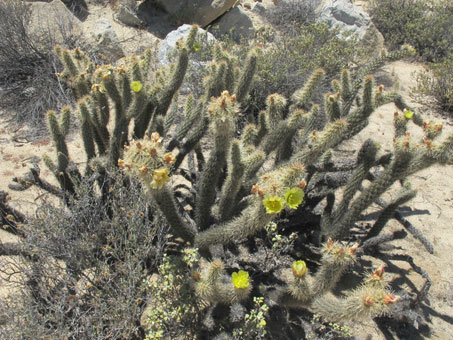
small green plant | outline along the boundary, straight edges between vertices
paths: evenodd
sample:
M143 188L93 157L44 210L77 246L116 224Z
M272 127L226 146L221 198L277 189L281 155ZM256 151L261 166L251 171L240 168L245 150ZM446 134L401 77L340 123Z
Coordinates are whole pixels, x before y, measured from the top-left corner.
M294 232L286 236L279 233L277 223L271 221L265 228L267 235L268 240L270 241L272 253L276 254L287 251L292 247L295 240L297 236Z
M297 30L298 26L311 24L315 22L316 18L315 11L320 2L319 0L282 0L277 3L276 6L272 7L265 12L264 18L276 28L288 34L294 34Z
M152 296L148 303L149 310L144 311L145 323L147 330L146 340L151 340L166 339L169 337L181 337L184 339L192 339L195 337L197 326L199 327L201 306L199 302L191 292L190 284L191 280L191 269L197 262L197 252L192 250L187 250L182 258L174 256L164 256L157 275L152 276L149 284Z
M251 96L247 103L258 111L264 108L263 104L269 95L275 93L288 97L304 84L315 69L321 68L325 70L327 78L331 78L335 76L352 62L358 62L365 55L353 36L348 39L337 30L331 29L324 23L311 23L306 25L299 25L294 28L296 33L292 35L286 34L272 34L272 39L263 39L262 47L256 73L257 80L251 88Z
M265 339L267 334L266 327L266 318L269 311L269 307L264 303L264 297L253 297L253 308L246 314L244 316L243 327L234 329L232 333L234 339L240 340L241 339Z
M450 1L446 0L437 1L407 0L374 0L369 3L371 17L379 31L384 35L385 41L389 44L391 48L397 48L405 43L411 44L424 59L428 61L440 61L453 52L453 6Z
M350 327L347 326L340 323L334 322L327 322L323 321L323 317L319 314L315 313L311 321L312 326L317 329L317 334L321 335L324 339L353 339L353 335L351 331ZM315 334L314 333L308 334L307 339L315 339Z
M451 55L440 62L428 66L428 71L417 74L417 84L414 92L417 94L427 95L433 97L438 107L449 114L453 114L453 56Z

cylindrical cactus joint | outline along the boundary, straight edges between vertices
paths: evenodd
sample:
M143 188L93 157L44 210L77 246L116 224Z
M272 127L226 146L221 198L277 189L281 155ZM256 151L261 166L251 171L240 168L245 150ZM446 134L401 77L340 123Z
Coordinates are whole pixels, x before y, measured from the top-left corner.
M150 137L146 136L144 139L131 142L129 146L125 147L125 150L123 159L118 160L118 166L122 167L128 172L136 176L142 181L144 185L150 189L158 189L171 180L168 177L169 171L175 160L175 158L171 152L165 152L165 151L162 145L162 139L158 133L153 133Z

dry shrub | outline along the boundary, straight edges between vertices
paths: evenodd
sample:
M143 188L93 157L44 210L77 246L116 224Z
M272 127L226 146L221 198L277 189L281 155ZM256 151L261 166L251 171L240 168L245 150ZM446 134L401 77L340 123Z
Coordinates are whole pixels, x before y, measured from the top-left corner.
M79 34L75 32L71 18L62 18L57 16L57 27L52 26L43 18L34 18L31 4L18 0L2 0L0 4L0 70L0 102L2 108L13 114L16 122L26 122L33 126L43 125L41 119L43 113L52 108L60 107L69 101L70 97L66 88L60 84L55 74L59 67L53 52L53 46L58 43L71 48L82 44Z
M16 288L14 294L0 302L0 314L4 323L1 333L4 340L15 339L134 339L144 332L140 325L140 319L149 295L147 279L156 268L162 256L165 242L166 227L150 205L140 186L129 182L124 176L111 174L115 181L107 197L99 197L91 192L93 178L80 186L75 199L70 199L68 207L41 206L36 219L23 226L26 236L21 242L22 256L1 258L1 277Z

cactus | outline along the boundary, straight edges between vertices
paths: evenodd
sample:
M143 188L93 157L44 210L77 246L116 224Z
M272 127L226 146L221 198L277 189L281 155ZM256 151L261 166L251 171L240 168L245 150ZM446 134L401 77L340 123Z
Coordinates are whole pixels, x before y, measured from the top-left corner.
M78 115L88 165L84 176L96 178L104 198L108 198L109 170L118 167L130 176L130 181L139 181L146 192L150 204L164 216L171 234L182 239L182 245L198 248L203 259L195 270L189 285L198 298L209 307L202 311L208 320L228 325L223 312L240 304L246 305L259 295L284 307L305 308L336 320L372 317L388 313L398 298L388 292L379 269L343 298L328 296L351 265L358 260L358 243L352 246L342 243L363 212L396 182L405 185L398 196L382 210L370 233L370 237L376 237L399 206L414 196L415 192L407 185L406 177L435 163L446 164L453 158L453 136L437 143L442 127L436 123L424 121L422 115L411 108L393 91L385 92L383 87L375 88L373 77L368 74L387 61L406 55L407 51L395 52L380 58L356 74L344 69L340 81L332 82L332 92L324 96L324 106L313 101L325 73L322 69L316 70L304 86L287 99L276 93L268 97L265 110L255 116L243 106L254 78L259 56L253 50L242 69L238 60L220 47L216 47L214 60L208 66L204 92L200 97L187 96L184 106L179 104L178 90L184 80L196 33L195 26L186 42L180 42L176 64L150 75L150 53L124 58L120 66L102 65L96 69L80 50L68 51L60 47L55 50L65 68L60 77L71 86L77 98L76 108L63 108L60 123L54 110L48 113L49 127L58 152L56 164L47 157L45 161L58 179L62 191L72 194L80 174L70 169L70 159L65 141L71 113ZM365 141L355 160L340 154L336 147L358 134L367 124L369 117L378 107L392 101L399 111L394 118L395 140L393 153L380 156L378 145L371 140ZM267 254L266 225L278 219L296 237L287 239L288 248L273 268L269 258L263 259L263 254ZM313 269L295 256L303 252L293 248L311 240L318 247L323 238L328 239L321 249L321 259ZM414 141L408 132L413 124L423 129L423 141ZM383 167L366 189L361 188L363 181L371 178L370 169ZM293 261L292 274L276 277L284 264ZM263 288L271 279L280 280L268 291ZM341 200L336 200L340 188L344 188ZM323 213L317 204L326 201ZM246 261L251 258L257 261L253 265ZM250 120L244 125L244 116Z

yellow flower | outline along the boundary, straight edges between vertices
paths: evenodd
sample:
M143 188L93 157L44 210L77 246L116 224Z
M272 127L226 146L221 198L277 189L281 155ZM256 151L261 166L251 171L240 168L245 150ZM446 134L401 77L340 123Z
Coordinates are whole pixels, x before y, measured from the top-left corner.
M238 272L233 272L232 275L232 282L236 288L241 289L248 287L250 283L249 280L249 273L245 271L241 270Z
M297 187L294 187L290 189L286 189L284 195L287 206L292 209L297 209L298 206L302 203L304 196L304 192L301 188Z
M414 114L414 112L410 110L405 109L403 113L404 113L405 118L409 120L412 119L412 118Z
M304 261L300 260L298 261L293 262L292 267L292 269L294 276L298 277L302 277L306 274L307 270L306 264Z
M268 214L276 214L282 211L284 207L284 199L280 197L276 196L270 197L271 196L266 196L263 200L263 205L265 206L267 215Z
M143 88L143 84L139 81L132 81L130 85L131 90L135 92L135 93L139 93L142 89Z
M101 74L101 78L104 80L108 80L110 77L112 72L111 71L107 69L106 71Z
M193 45L193 50L194 52L198 52L200 50L201 46L200 44L195 42Z
M164 184L165 183L170 181L170 179L168 176L169 172L168 169L162 168L160 169L158 169L154 170L153 175L153 180L151 184L151 187L154 189L161 189Z

